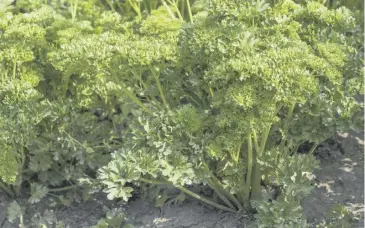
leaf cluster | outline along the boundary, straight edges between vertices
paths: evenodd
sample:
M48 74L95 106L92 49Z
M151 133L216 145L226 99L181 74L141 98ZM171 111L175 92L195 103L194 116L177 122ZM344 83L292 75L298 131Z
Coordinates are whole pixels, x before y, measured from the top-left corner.
M237 212L257 210L259 227L270 227L270 223L282 227L307 227L300 209L300 199L312 190L308 174L319 165L312 155L317 145L338 131L361 128L359 116L362 106L353 96L364 93L361 22L356 13L345 7L330 7L318 1L266 0L244 1L233 0L165 1L100 1L90 0L68 1L51 1L45 6L42 1L23 0L0 14L0 123L1 137L0 166L11 165L0 169L0 187L10 194L19 193L23 183L29 183L32 203L56 192L68 192L58 197L62 203L69 205L79 197L81 189L89 193L102 187L110 199L119 198L128 201L135 189L144 185L176 187L184 197L188 195L223 210ZM217 196L215 200L190 191L192 185L207 185ZM298 148L306 142L314 146L306 155L297 154ZM99 223L101 228L121 217L115 213ZM278 188L279 197L267 196L262 189ZM169 197L163 194L156 198L160 207Z

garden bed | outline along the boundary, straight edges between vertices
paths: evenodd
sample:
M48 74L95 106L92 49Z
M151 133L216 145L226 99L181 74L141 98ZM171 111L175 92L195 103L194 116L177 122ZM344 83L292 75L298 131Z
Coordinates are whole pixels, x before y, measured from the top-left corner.
M106 211L114 207L124 207L129 222L139 228L235 228L250 227L250 218L241 218L227 212L223 212L213 209L189 199L180 205L166 205L162 209L154 207L152 203L137 198L125 205L119 204L115 201L108 201L104 195L99 195L86 203L74 204L70 207L63 207L57 206L53 208L49 208L49 203L45 200L38 204L27 209L27 219L39 215L40 212L44 217L46 209L54 211L47 216L56 221L62 221L67 227L74 228L78 227L83 228L96 224L99 219L104 216ZM316 150L315 155L321 162L320 169L316 170L314 180L316 187L308 197L303 200L302 204L304 212L310 224L319 224L323 219L327 219L329 213L334 206L339 204L344 206L349 212L353 213L354 217L359 217L358 221L352 224L354 228L364 227L364 155L363 151L364 147L364 135L352 132L339 134L326 141ZM17 227L17 225L7 222L6 215L6 211L7 205L12 201L3 194L0 194L0 220L1 228ZM30 221L26 221L25 224L30 224Z
M356 133L335 133L363 129L363 100L357 102L353 96L364 93L363 72L363 13L360 9L363 3L357 0L352 4L339 4L332 2L286 0L280 1L263 0L253 1L223 0L133 0L123 1L75 0L55 1L26 0L0 3L0 188L8 196L0 195L0 227L57 227L123 228L167 227L332 228L363 227L363 150L364 138Z

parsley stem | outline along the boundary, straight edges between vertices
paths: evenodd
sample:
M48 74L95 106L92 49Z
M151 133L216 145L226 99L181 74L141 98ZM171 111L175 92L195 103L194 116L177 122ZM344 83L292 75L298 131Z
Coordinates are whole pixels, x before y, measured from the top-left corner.
M130 5L137 14L139 20L140 19L143 17L141 15L140 4L138 0L136 5L135 3L134 5L133 0L128 0L128 1Z
M158 1L149 1L152 6L151 5L151 9L156 10L158 6Z
M126 96L130 98L133 102L142 108L142 110L151 115L153 115L153 112L148 109L131 91L129 91L127 87L122 83L119 84L119 85ZM116 76L115 71L111 68L109 68L111 73L115 78Z
M151 184L158 184L171 185L171 183L166 181L154 180L147 179L140 177L139 180L146 183Z
M149 67L155 79L157 86L158 89L162 100L165 107L168 108L168 103L167 103L165 95L161 84L159 74L155 72L155 71L149 64Z
M247 135L248 153L248 161L247 172L245 189L244 190L245 194L243 199L245 203L245 208L249 208L251 206L247 205L249 204L249 200L251 185L251 180L253 164L253 160L252 141L252 137L251 133Z
M313 154L318 145L319 144L314 143L316 144L313 144L313 145L309 151L308 153L311 155Z
M20 228L24 228L24 225L23 216L21 213L20 218L20 222L19 226Z
M210 181L209 179L208 184L222 200L228 207L234 210L235 210L235 207L233 205L227 198L223 193L219 187L218 187L216 183L211 180Z
M110 1L111 0L106 0L106 2L110 8L113 12L117 12L116 11L113 5Z
M212 97L214 97L214 93L212 87L209 86L209 90L211 94Z
M181 3L180 6L181 10L180 8L180 11L182 14L184 18L185 15L185 4L184 0L183 0L179 3Z
M129 91L127 87L126 87L121 83L120 85L122 89L126 96L127 96L136 104L142 108L142 110L146 112L151 115L153 114L152 111L151 111L137 98L136 97L134 94Z
M171 9L166 3L164 0L161 0L162 3L165 7L172 18L175 19L176 18L172 11L171 10Z
M75 0L75 3L71 3L72 13L72 22L75 22L77 12L78 0Z
M219 204L212 201L197 194L179 185L175 185L177 188L188 195L189 195L203 202L213 206L222 210L223 210L231 212L235 212L237 211L233 209ZM139 180L146 183L153 184L160 184L171 185L175 186L171 183L166 181L152 180L147 179L140 177Z
M0 190L1 190L7 194L12 198L16 197L15 196L15 195L11 188L2 182L0 180Z
M252 131L253 135L253 140L256 152L258 153L260 151L260 147L258 141L256 130L254 130Z
M258 159L257 150L255 154L255 152L253 152L253 167L252 178L252 182L251 187L252 185L251 194L251 198L258 199L260 198L261 194L261 167L259 163L258 164Z
M261 176L261 167L259 163L258 162L258 158L260 158L263 153L265 149L266 143L270 133L271 128L271 124L264 129L264 130L262 134L261 143L260 145L259 145L256 132L254 129L252 134L254 143L256 149L256 153L252 153L253 170L252 175L252 182L253 183L247 184L252 186L251 195L251 197L255 198L259 198L260 196ZM280 105L277 109L275 114L280 110L281 106Z
M293 154L297 153L297 151L299 148L301 144L302 143L297 143L297 144L291 152L291 155L295 155Z
M257 154L258 156L259 157L260 157L265 149L266 143L271 129L271 125L269 126L264 129L263 136L262 136L260 148Z
M178 189L187 194L205 203L215 207L222 210L230 212L236 212L238 211L234 210L231 208L221 205L210 200L195 193L181 186L177 186Z
M59 196L55 194L49 193L46 194L49 196L51 196L57 199L59 199Z
M21 146L19 150L20 150L21 161L20 164L18 173L21 174L22 174L25 167L26 158L25 155L24 151L24 147ZM21 184L17 185L19 186L16 186L15 190L15 194L18 195L20 194L21 188Z
M80 186L76 185L70 185L72 186L68 186L59 188L49 189L49 192L58 192L65 191L78 188Z
M188 12L190 23L193 23L193 18L191 9L190 4L190 0L186 0L188 11Z
M283 130L284 137L286 137L288 134L288 130L289 126L288 126L289 124L292 120L293 113L296 103L294 103L290 105L288 109L288 113L287 117L284 121L284 125ZM289 140L282 138L282 140L280 144L280 147L283 151L285 147L285 143Z
M239 210L243 210L243 208L241 204L236 197L223 187L221 183L218 178L214 175L211 176L213 182L217 185L218 189L219 187L223 193L224 194L234 203L235 203L237 207Z
M166 0L172 5L173 5L176 11L176 13L177 13L180 20L183 20L183 18L181 14L177 4L179 3L175 1L175 2L170 1L172 0Z
M17 61L15 60L13 64L13 68L12 79L15 80L16 75Z
M124 13L124 9L122 5L118 2L116 2L117 6L118 7L120 11Z

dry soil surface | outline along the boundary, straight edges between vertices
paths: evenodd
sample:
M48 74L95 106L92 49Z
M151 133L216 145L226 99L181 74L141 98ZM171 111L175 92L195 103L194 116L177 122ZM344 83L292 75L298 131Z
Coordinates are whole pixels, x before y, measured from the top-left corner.
M351 132L349 133L340 133L333 137L333 140L329 140L316 150L315 154L320 161L320 168L314 172L316 187L310 196L303 200L302 204L306 217L310 223L318 224L327 217L329 212L335 205L339 204L343 205L355 216L360 218L358 222L354 224L354 228L364 228L364 133L359 133Z

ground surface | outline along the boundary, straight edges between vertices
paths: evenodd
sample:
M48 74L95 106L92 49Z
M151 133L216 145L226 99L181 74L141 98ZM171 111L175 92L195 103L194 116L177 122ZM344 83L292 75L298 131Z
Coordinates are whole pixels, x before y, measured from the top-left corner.
M321 168L315 171L315 177L316 187L310 196L303 200L302 204L304 209L304 212L309 222L315 224L319 223L322 219L327 218L329 210L335 205L339 203L345 205L347 209L357 216L360 216L360 220L353 224L353 228L357 228L364 227L364 149L364 141L363 134L349 133L343 133L336 136L322 145L317 149L315 154L321 162ZM130 222L138 228L240 228L249 227L246 219L236 217L229 213L224 213L204 206L194 201L189 200L181 205L175 206L167 206L161 210L146 202L140 199L138 199L126 205L118 205L124 208L128 217ZM52 202L45 202L27 210L29 217L39 214L44 217L44 212L47 208L52 210L47 217L53 217L53 220L63 221L67 228L80 228L89 227L97 223L98 219L105 215L106 210L116 206L116 202L111 202L100 196L89 202L82 204L75 204L70 207L52 207ZM8 228L17 227L17 225L7 222L6 215L6 209L10 202L10 199L0 193L0 228Z
M309 222L314 223L319 223L322 219L327 217L328 213L335 204L342 204L356 216L360 217L359 221L354 226L354 228L360 228L364 227L364 137L363 133L358 133L352 132L350 133L341 133L334 137L332 141L328 141L316 150L316 156L321 161L320 168L314 172L315 176L316 188L313 190L311 195L302 202L305 214Z

